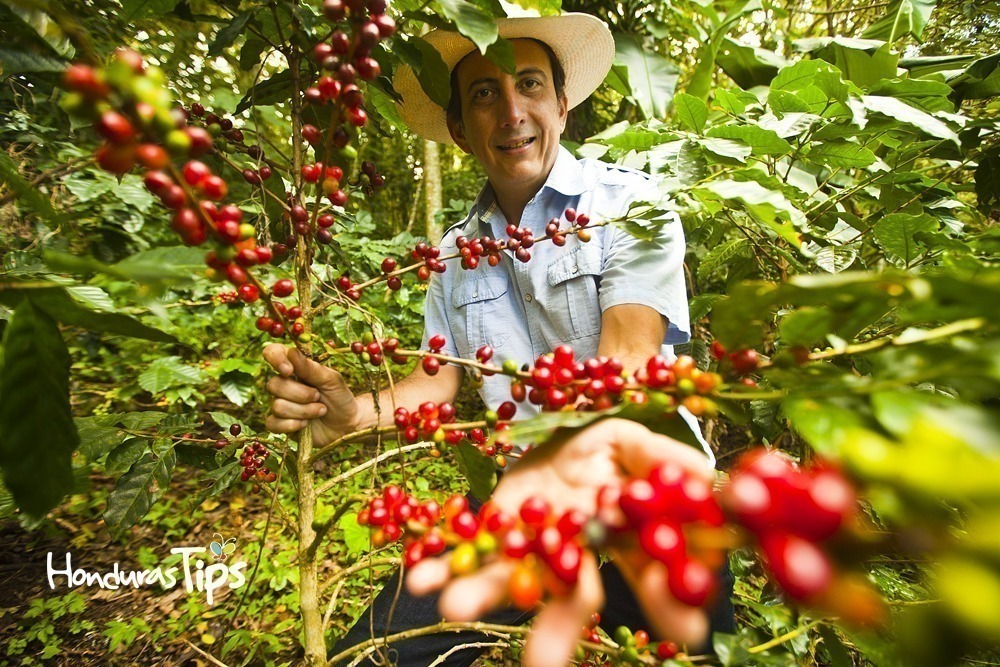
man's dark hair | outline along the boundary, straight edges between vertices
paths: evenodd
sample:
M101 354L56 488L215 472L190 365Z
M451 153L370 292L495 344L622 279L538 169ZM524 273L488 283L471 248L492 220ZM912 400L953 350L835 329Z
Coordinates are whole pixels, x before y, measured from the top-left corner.
M558 99L564 97L566 75L562 65L549 45L539 40L531 38L525 38L539 45L547 55L552 73L553 85ZM461 61L452 69L450 81L450 97L446 112L447 119L453 123L460 123L462 119L461 94L458 84L457 72Z

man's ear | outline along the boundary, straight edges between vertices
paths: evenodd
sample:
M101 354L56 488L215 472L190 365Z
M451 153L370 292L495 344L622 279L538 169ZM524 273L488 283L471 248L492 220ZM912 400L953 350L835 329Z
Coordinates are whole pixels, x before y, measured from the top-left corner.
M567 120L568 116L568 98L563 94L559 99L560 110L560 114L561 132L565 130Z
M472 153L470 145L464 134L464 124L460 121L456 122L448 118L446 121L449 132L453 140L460 149L467 154L471 154Z

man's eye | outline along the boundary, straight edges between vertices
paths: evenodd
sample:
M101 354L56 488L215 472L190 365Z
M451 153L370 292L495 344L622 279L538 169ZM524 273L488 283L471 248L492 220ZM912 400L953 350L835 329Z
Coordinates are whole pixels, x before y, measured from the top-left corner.
M527 79L522 82L522 87L523 87L529 90L534 89L541 86L541 82L535 79Z
M473 99L477 100L481 100L485 99L489 97L492 91L487 88L479 89L473 92Z

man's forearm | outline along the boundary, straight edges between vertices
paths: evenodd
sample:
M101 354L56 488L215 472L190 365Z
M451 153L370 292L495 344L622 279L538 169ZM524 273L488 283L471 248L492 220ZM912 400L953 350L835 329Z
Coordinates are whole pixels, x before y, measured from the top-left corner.
M356 427L361 430L375 426L392 426L395 409L401 406L411 411L416 410L420 404L428 401L438 403L454 400L462 383L463 372L456 367L443 366L436 376L429 376L418 366L411 374L395 383L391 389L384 389L378 393L377 408L374 396L370 393L357 396L359 411Z

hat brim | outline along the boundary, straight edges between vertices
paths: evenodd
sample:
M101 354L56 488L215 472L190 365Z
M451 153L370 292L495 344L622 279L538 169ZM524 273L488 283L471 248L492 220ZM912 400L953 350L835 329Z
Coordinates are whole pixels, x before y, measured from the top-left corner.
M604 80L611 67L615 53L614 39L606 25L596 17L579 12L555 16L520 18L502 18L497 20L499 36L506 39L532 38L548 44L566 73L565 91L569 108L575 107L591 95ZM412 68L404 65L397 70L393 84L403 101L396 104L399 113L410 129L424 138L443 143L454 143L448 130L445 110L430 99L421 86ZM439 52L450 73L466 55L477 49L474 43L457 32L434 30L421 37Z

